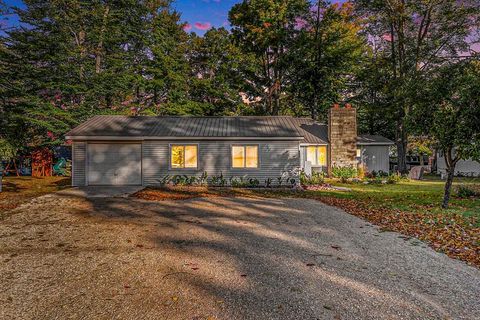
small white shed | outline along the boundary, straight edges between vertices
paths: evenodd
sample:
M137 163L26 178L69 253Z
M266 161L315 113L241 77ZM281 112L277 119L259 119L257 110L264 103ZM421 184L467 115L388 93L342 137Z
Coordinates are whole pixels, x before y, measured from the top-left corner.
M390 156L390 148L394 143L394 142L384 137L375 135L359 135L357 142L357 158L360 164L364 164L368 172L376 171L377 172L382 171L388 173L390 168L389 158Z

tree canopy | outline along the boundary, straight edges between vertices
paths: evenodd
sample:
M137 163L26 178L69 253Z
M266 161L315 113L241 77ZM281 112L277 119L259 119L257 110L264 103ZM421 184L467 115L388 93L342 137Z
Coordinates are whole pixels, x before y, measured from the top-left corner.
M471 46L479 42L480 18L480 4L475 0L387 0L351 0L338 5L324 0L244 0L233 6L229 13L230 28L212 28L202 36L185 31L180 13L174 10L170 0L69 1L49 0L24 0L24 8L9 8L0 0L0 10L14 12L21 20L19 25L0 31L0 138L13 146L63 144L63 134L78 123L95 114L164 115L293 115L325 120L327 108L336 103L352 103L358 108L360 132L382 134L396 141L400 171L404 170L409 136L416 134L423 136L439 136L415 116L418 110L428 113L421 105L427 96L434 100L440 97L426 94L425 90L432 87L447 65L463 65L463 61L479 60ZM456 76L455 85L466 83ZM449 91L437 86L435 90Z

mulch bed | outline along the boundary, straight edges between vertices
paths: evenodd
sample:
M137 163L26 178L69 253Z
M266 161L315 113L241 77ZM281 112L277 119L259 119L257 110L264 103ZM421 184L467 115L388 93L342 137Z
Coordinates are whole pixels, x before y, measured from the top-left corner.
M174 188L146 188L135 193L130 196L140 199L152 201L180 200L185 200L194 198L205 197L211 197L212 195L207 189L199 188L184 188L180 187Z
M228 188L186 187L147 188L131 195L136 198L153 201L176 200L184 200L203 197L232 197L236 196L249 197L300 197L310 198L342 209L350 214L360 217L382 228L382 230L398 232L408 236L404 239L417 238L425 242L437 251L442 252L453 258L462 260L480 268L480 228L475 227L476 222L474 217L467 218L460 215L446 213L438 214L430 213L408 212L375 206L364 201L320 195L316 196L304 192L284 191L247 190Z

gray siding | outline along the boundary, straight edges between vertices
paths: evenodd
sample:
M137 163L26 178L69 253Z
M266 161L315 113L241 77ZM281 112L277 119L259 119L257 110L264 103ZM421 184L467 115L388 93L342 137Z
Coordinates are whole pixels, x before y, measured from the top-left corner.
M455 175L476 176L480 176L480 162L475 161L471 160L461 160L456 164L455 171ZM446 175L446 165L444 156L439 152L437 163L437 170L442 174Z
M368 146L364 144L361 148L361 162L366 165L368 172L376 171L376 172L380 171L389 172L389 146L376 146L372 145Z
M299 150L299 141L207 141L183 141L177 143L179 144L198 144L198 169L170 169L170 144L178 142L154 141L144 141L143 148L143 185L156 185L165 175L195 175L200 176L205 170L209 176L223 174L225 178L236 177L257 178L262 185L266 178L270 178L275 179L280 176L285 172L300 167ZM259 169L235 169L231 168L231 145L240 144L259 145Z
M79 141L74 141L72 148L72 160L73 165L72 170L72 186L84 186L86 183L86 175L85 171L86 163L86 143Z

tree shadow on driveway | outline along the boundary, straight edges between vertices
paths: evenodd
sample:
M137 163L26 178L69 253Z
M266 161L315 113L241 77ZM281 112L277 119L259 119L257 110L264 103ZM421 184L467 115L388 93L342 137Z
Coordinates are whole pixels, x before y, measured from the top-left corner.
M226 198L216 197L176 201L153 202L130 199L92 199L93 215L98 218L136 224L139 228L150 226L144 234L146 246L161 253L169 271L163 274L161 283L152 280L151 286L168 289L169 294L181 296L184 304L194 310L195 306L208 308L217 301L220 305L212 309L218 318L253 319L315 319L336 317L347 318L447 317L461 314L470 315L479 309L472 302L465 310L465 304L452 300L444 289L475 299L475 287L457 288L448 283L453 278L470 277L476 270L466 266L466 272L455 273L447 270L444 263L450 263L458 271L458 263L421 246L415 247L401 239L394 233L383 233L362 220L312 200L298 199Z

